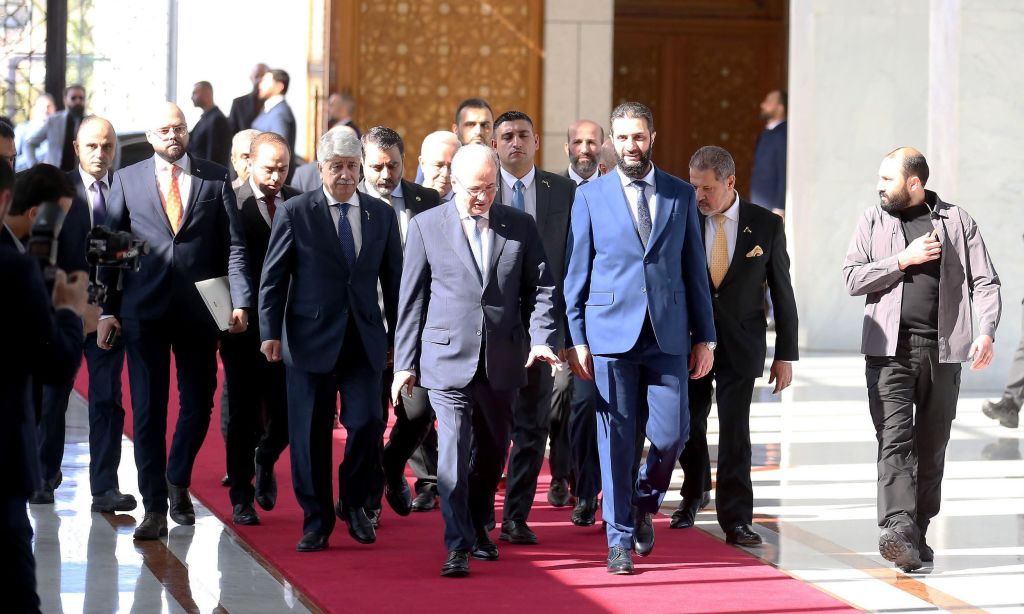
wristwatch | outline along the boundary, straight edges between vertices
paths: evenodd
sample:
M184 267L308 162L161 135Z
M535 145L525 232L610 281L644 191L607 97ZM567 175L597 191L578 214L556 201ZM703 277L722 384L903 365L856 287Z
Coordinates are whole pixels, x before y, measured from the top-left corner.
M717 343L715 342L710 341L702 342L702 344L706 346L710 351L714 352L717 347Z

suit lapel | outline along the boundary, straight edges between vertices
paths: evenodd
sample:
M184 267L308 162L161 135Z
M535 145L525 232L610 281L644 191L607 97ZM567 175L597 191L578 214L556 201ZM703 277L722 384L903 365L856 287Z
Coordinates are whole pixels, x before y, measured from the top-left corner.
M363 193L359 193L360 208L361 248L356 260L357 265L362 260L368 251L367 247L379 239L377 237L381 221L371 214L368 207L370 197Z
M601 185L606 197L603 201L611 207L610 213L615 219L615 227L624 229L630 227L634 228L633 236L642 250L643 248L634 217L631 212L628 199L617 172L611 172L608 180L603 181Z
M187 205L183 214L182 220L179 228L179 232L189 224L190 220L195 216L194 211L198 197L204 181L204 174L201 168L196 163L196 159L190 156L191 167L190 176L191 176L190 189L187 201Z
M550 209L550 203L551 193L550 182L546 180L540 169L537 169L535 174L534 181L536 200L536 220L539 234L543 237L547 219Z
M741 200L739 207L739 214L737 228L737 236L733 256L722 282L719 287L724 286L729 283L732 278L736 276L736 271L746 265L746 255L754 246L755 243L754 232L758 229L750 227L750 221L749 210ZM750 232L746 232L749 228Z
M509 231L509 227L503 211L492 206L489 218L492 239L492 243L489 257L487 281L491 280L498 259L507 241L507 236Z
M652 231L647 243L646 252L648 254L667 227L670 217L675 208L677 195L674 184L668 181L664 173L656 169L655 174L657 206L655 217L652 221Z
M149 186L150 194L150 200L153 212L157 219L162 220L169 236L173 237L174 233L172 229L166 212L163 207L163 201L155 169L155 159L149 158L140 165L139 170L139 178L145 186Z
M328 248L341 265L348 267L341 249L339 237L337 231L337 226L331 214L329 204L321 188L312 198L312 209L313 225L317 227L322 241L331 246Z
M450 202L446 207L443 214L443 231L453 251L457 257L482 285L482 279L461 223L458 209L454 202ZM491 212L495 211L492 206Z
M504 184L500 168L497 174L497 191L492 205L502 205L506 203L503 203ZM510 203L508 206L512 206Z

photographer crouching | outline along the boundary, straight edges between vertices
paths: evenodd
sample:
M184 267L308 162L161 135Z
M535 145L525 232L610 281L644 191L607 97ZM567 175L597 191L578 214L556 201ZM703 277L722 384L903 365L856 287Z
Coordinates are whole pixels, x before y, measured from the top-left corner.
M42 487L32 389L35 382L61 383L73 377L81 358L85 331L82 315L87 313L88 280L85 273L77 272L69 276L59 269L52 270L53 294L48 294L39 262L25 254L32 222L39 212L38 205L19 199L17 207L12 206L14 182L13 169L5 163L0 164L0 287L4 289L0 303L0 320L5 326L5 351L0 354L0 464L5 470L6 484L0 495L0 566L7 571L0 576L0 593L5 595L5 607L13 611L35 612L39 610L32 545L32 531L27 512L28 496ZM40 165L19 178L19 185L27 185L44 177L64 177L56 167ZM92 316L90 328L95 329L96 323ZM69 197L65 203L65 213L70 204Z

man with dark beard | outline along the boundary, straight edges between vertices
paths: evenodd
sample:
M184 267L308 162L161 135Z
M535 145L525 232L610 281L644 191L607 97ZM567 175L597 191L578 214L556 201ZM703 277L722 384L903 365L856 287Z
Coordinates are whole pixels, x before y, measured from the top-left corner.
M44 141L48 143L46 159L41 161L54 165L64 171L72 171L75 167L75 154L73 144L75 137L85 115L86 90L82 85L74 84L64 89L64 110L52 114L37 132L26 138L24 145L24 153L28 166L36 165L35 151Z
M971 370L988 368L993 358L993 342L1001 311L1000 283L976 223L962 208L941 201L935 193L924 188L930 171L921 152L905 146L888 154L880 166L878 186L880 205L865 211L851 241L843 268L848 293L866 296L861 352L865 355L869 407L877 438L879 552L906 573L934 559L924 537L930 521L939 511L945 452L957 403L962 363L973 359ZM971 306L976 313L981 333L973 337Z

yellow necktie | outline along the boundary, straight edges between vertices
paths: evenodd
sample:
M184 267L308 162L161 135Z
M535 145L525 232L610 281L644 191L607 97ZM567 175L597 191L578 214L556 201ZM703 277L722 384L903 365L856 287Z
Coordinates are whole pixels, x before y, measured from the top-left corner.
M724 226L727 218L720 213L713 218L716 229L709 268L712 281L715 287L718 288L725 276L729 266L728 255L728 245Z
M176 180L177 166L171 165L168 171L169 177L164 181L163 190L164 209L174 233L178 233L182 217L182 205L178 183Z

